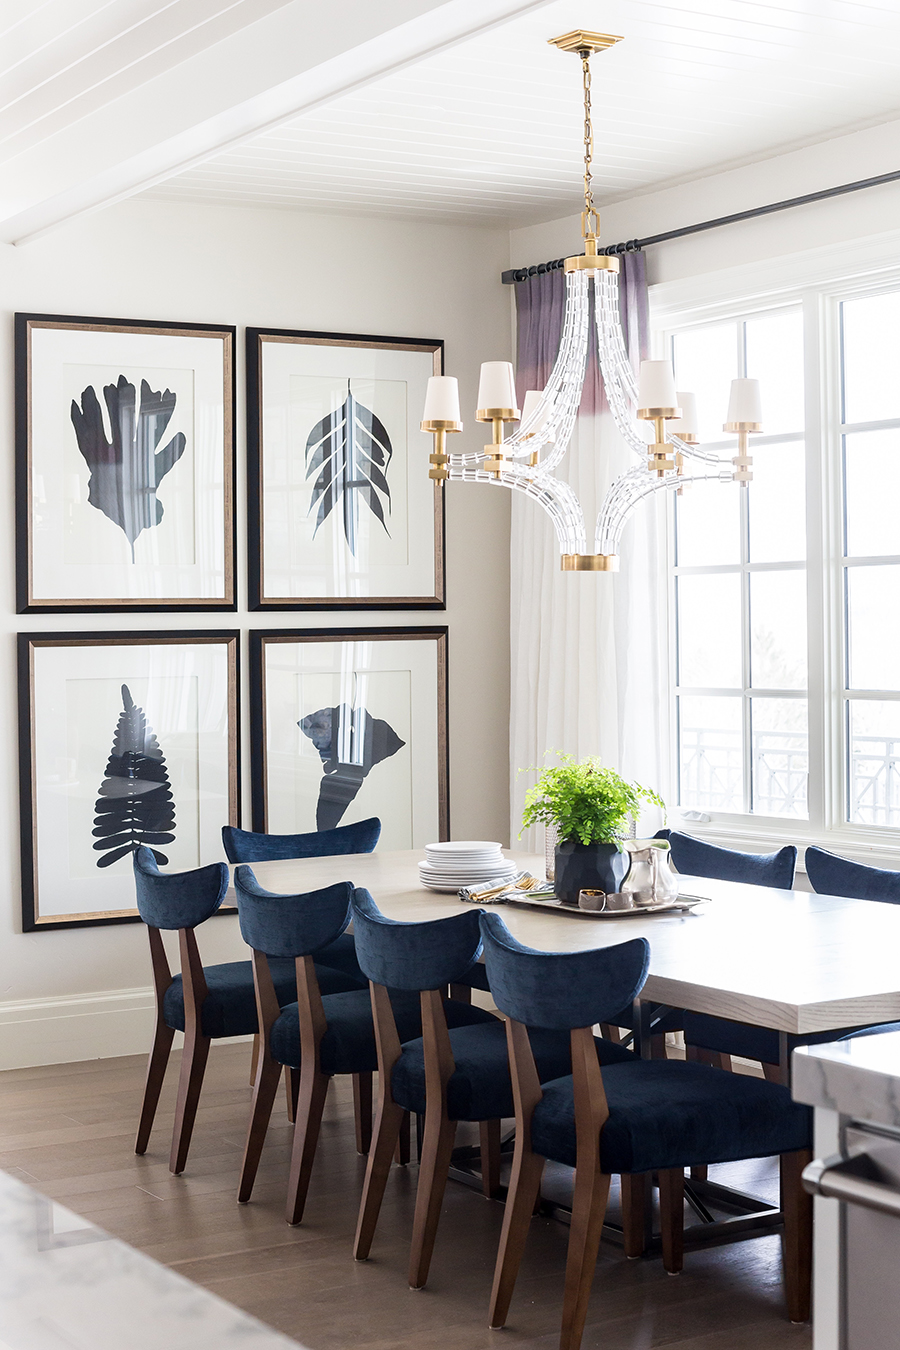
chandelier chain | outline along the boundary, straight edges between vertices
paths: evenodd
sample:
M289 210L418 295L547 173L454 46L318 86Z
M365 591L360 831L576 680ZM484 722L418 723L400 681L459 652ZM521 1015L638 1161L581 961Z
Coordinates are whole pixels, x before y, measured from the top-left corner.
M585 210L588 220L595 213L595 209L592 192L593 133L591 111L591 78L589 52L581 52L583 76L584 113L584 194Z

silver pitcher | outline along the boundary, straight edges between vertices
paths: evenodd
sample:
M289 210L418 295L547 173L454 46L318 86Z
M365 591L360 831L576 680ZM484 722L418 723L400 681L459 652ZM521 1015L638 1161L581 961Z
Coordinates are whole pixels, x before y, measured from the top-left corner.
M678 878L672 867L669 841L664 839L625 839L622 846L630 856L630 869L621 886L621 893L632 897L634 907L654 907L674 902L678 893Z

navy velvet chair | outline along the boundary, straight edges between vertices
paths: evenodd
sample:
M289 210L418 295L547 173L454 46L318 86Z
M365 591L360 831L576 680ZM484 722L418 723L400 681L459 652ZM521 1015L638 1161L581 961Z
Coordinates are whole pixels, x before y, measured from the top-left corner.
M203 967L194 930L219 909L228 889L229 872L224 862L181 873L161 873L150 849L139 847L133 859L138 910L148 930L156 1004L156 1029L150 1056L135 1149L141 1155L147 1149L175 1031L183 1031L185 1036L170 1160L170 1171L179 1175L185 1167L211 1040L216 1038L256 1034L257 1022L252 970L249 960ZM277 998L284 1004L297 998L293 963L280 962L273 973ZM324 966L320 973L323 984L331 993L366 986L359 978ZM172 977L161 934L163 930L178 931L182 973Z
M426 1116L409 1267L409 1286L421 1289L427 1279L458 1121L478 1122L481 1128L482 1188L489 1195L499 1188L499 1121L515 1113L503 1022L492 1014L472 1007L472 1023L449 1028L442 989L459 983L481 954L479 912L473 909L432 921L397 923L381 913L365 889L353 891L353 921L361 967L370 978L379 1060L379 1100L353 1255L361 1261L369 1254L401 1122L405 1112ZM570 1071L568 1034L538 1028L531 1033L531 1046L541 1079L551 1079ZM398 1028L388 989L405 990L420 999L423 1035L407 1042ZM614 1044L597 1042L597 1054L605 1062L638 1062L630 1052Z
M370 995L367 986L343 992L325 993L321 979L321 968L312 960L346 930L350 919L351 884L341 883L308 894L280 895L262 889L248 866L237 867L234 880L242 935L252 950L261 1047L238 1195L240 1203L250 1199L282 1065L296 1072L297 1102L287 1206L287 1221L294 1225L302 1219L329 1081L337 1073L370 1080L378 1061ZM422 1035L419 999L400 990L391 992L391 1007L404 1041ZM295 970L295 1001L280 1008L270 971L280 961L288 961ZM482 1011L448 1000L445 1014L453 1026L483 1019Z
M290 835L271 834L248 831L227 825L222 827L222 837L226 858L234 864L343 855L374 852L382 829L380 819L373 817L362 821L326 830ZM360 978L361 974L356 957L353 936L348 933L342 935L324 951L318 954L317 964L325 964Z
M796 846L788 845L771 854L748 854L715 846L679 832L664 830L656 836L669 838L672 859L679 873L788 890L792 889L797 855ZM721 1018L686 1011L680 1017L689 1059L701 1058L724 1068L730 1067L730 1056L735 1055L758 1060L768 1065L779 1065L779 1035L776 1031L748 1026ZM810 1044L809 1038L794 1038L791 1044ZM830 1034L820 1039L834 1039Z
M805 855L805 869L813 890L817 893L889 903L900 904L900 872L873 867L854 862L815 846L808 846Z
M577 1350L581 1340L612 1174L658 1173L664 1268L672 1274L680 1270L683 1258L684 1167L780 1154L781 1159L785 1285L791 1321L804 1321L809 1316L812 1206L801 1185L801 1173L810 1158L812 1121L810 1108L792 1102L788 1089L756 1078L726 1073L706 1065L654 1059L600 1067L590 1027L606 1020L642 989L649 961L649 943L640 938L613 947L574 953L544 953L519 945L496 913L481 913L481 923L489 980L498 1008L507 1015L507 1039L516 1100L516 1146L492 1294L490 1326L504 1325L546 1159L576 1168L565 1287L561 1350ZM525 1023L570 1033L572 1074L541 1086Z

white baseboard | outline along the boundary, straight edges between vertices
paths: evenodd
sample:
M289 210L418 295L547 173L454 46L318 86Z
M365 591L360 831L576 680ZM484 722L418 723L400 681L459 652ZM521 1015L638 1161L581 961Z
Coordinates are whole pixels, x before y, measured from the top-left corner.
M25 1001L0 1003L0 1070L72 1062L148 1052L155 1023L153 991L148 987Z
M87 1060L149 1053L155 1025L155 1003L152 988L146 987L17 1002L0 1003L0 1070L78 1062ZM250 1035L217 1039L216 1044L235 1044L251 1041ZM181 1033L176 1033L174 1045L177 1049L182 1043Z

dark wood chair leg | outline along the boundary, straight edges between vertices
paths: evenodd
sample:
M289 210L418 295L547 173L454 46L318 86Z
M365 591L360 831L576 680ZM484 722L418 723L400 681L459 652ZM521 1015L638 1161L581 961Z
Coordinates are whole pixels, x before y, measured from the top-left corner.
M692 1180L708 1181L708 1165L693 1165L690 1169L690 1176Z
M627 1258L634 1259L643 1256L646 1246L645 1219L645 1208L647 1192L647 1175L642 1173L624 1174L620 1177L624 1249L624 1253Z
M651 1047L651 1058L661 1060L667 1059L666 1037L665 1033L657 1033L652 1035L650 1039Z
M470 1004L472 1003L472 986L456 984L449 984L449 995L454 1001Z
M595 1148L595 1156L581 1162L576 1171L567 1261L560 1350L577 1350L581 1343L610 1187L610 1176L600 1171L599 1148Z
M500 1119L480 1122L480 1151L482 1175L482 1192L488 1199L496 1195L500 1188L500 1168L501 1124Z
M407 1122L407 1145L409 1136L408 1125L408 1114L380 1089L373 1139L369 1150L367 1167L354 1244L354 1258L361 1261L368 1258L378 1219L385 1189L394 1154L400 1142L404 1118Z
M142 1155L146 1152L163 1083L174 1034L174 1030L160 1021L157 1026L153 1045L149 1057L141 1112L135 1145L135 1154Z
M697 1047L689 1047L695 1053L685 1055L689 1059L694 1059L699 1062L727 1071L733 1071L732 1059L730 1055Z
M185 1035L170 1159L170 1169L173 1174L180 1175L186 1164L201 1089L211 1042L209 1037L188 1030Z
M663 1264L666 1271L672 1275L679 1273L683 1266L684 1238L684 1174L682 1169L667 1169L659 1172L658 1177L660 1204L660 1218Z
M299 1090L299 1071L284 1065L284 1081L287 1115L289 1123L295 1124L297 1099Z
M422 1154L420 1162L409 1269L410 1288L419 1289L425 1286L431 1261L457 1126L457 1122L435 1112L426 1114Z
M395 1153L395 1159L398 1165L405 1166L409 1164L411 1155L411 1126L410 1115L409 1111L404 1111Z
M766 1081L778 1084L783 1083L782 1071L780 1066L776 1064L763 1063L762 1066Z
M253 1037L251 1053L250 1080L249 1080L251 1088L255 1086L260 1052L260 1037L258 1032Z
M609 1024L600 1024L601 1037L614 1043L619 1043L621 1039L620 1029Z
M242 1163L237 1198L239 1203L246 1203L250 1199L262 1152L281 1073L282 1066L276 1061L266 1058L258 1068L254 1089L249 1126Z
M362 1155L368 1154L372 1138L373 1103L372 1072L352 1075L356 1144L357 1152Z
M490 1328L499 1328L505 1325L532 1217L539 1201L544 1159L530 1150L520 1148L517 1141L512 1166L490 1303L489 1324Z
M784 1218L783 1259L784 1285L788 1316L792 1324L809 1321L811 1310L813 1199L802 1187L801 1174L813 1157L808 1149L780 1155L781 1202Z
M287 1222L292 1225L298 1224L302 1218L314 1160L329 1081L327 1076L305 1063L300 1069L300 1088L294 1132L286 1212Z

